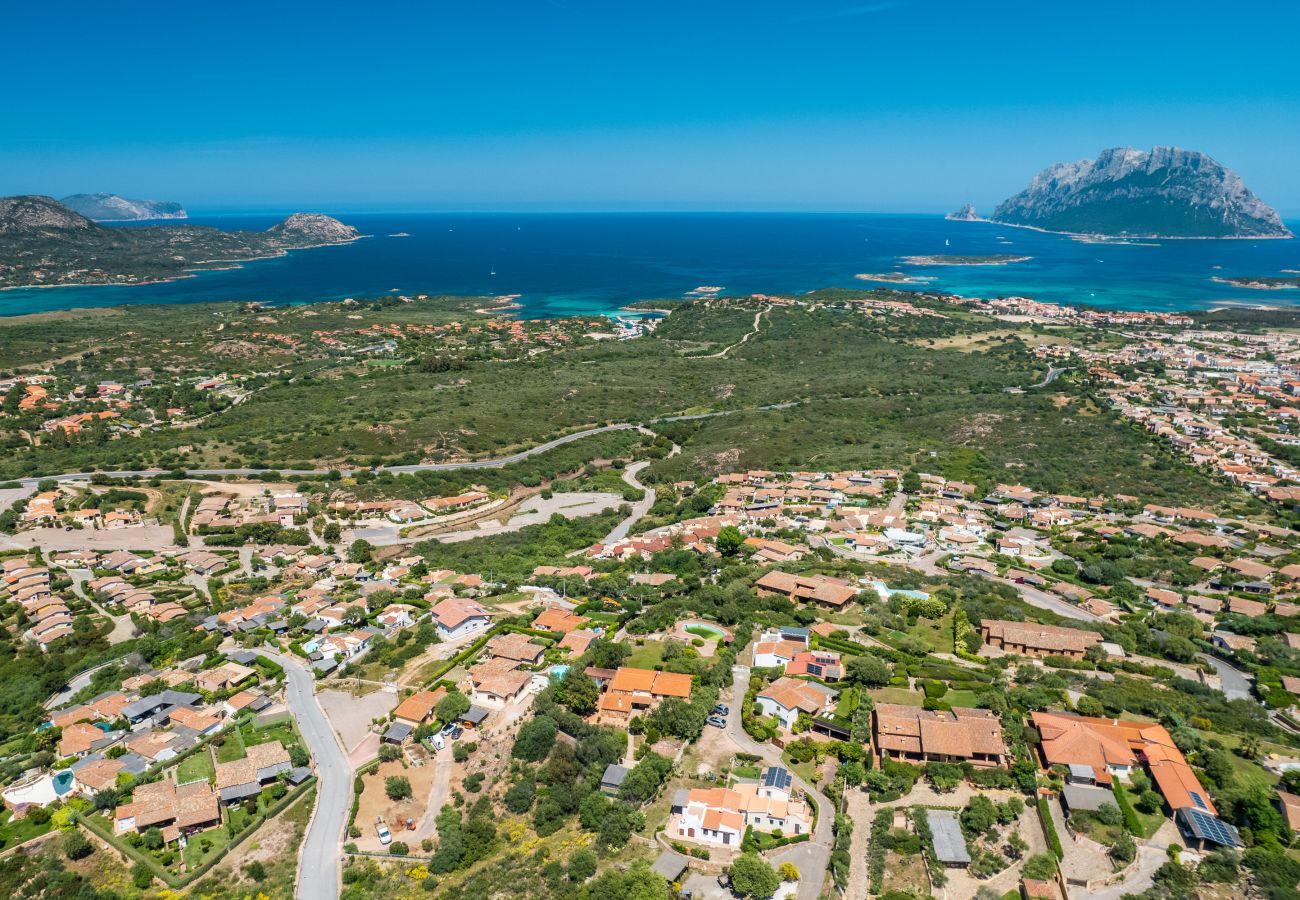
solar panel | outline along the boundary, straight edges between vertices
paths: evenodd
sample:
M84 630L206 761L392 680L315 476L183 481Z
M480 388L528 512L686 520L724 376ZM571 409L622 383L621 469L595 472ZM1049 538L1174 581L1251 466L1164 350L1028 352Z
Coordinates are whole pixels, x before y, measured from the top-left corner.
M1197 835L1225 846L1240 846L1241 842L1235 828L1216 817L1198 809L1186 808L1183 812L1189 821L1193 830Z
M1208 808L1199 792L1191 791L1189 793L1193 801L1199 809L1206 810Z

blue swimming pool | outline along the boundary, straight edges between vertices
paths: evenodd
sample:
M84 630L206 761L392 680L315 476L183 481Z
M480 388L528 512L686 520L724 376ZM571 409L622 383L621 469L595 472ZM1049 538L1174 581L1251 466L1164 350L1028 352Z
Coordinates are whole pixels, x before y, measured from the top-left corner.
M563 679L571 667L570 665L564 664L558 664L552 666L548 669L548 673L551 678L558 680Z
M56 794L63 796L73 789L74 774L69 770L64 770L56 773L52 776L52 783Z

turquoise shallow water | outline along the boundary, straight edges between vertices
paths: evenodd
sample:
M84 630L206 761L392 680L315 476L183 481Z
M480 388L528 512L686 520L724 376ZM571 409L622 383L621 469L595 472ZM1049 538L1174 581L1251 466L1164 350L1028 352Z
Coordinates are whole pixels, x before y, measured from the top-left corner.
M609 313L634 300L681 296L700 285L722 286L729 293L797 293L829 286L867 287L853 275L901 270L936 278L928 286L971 296L1026 295L1045 301L1128 309L1183 310L1226 304L1282 305L1300 301L1300 291L1255 291L1212 282L1211 277L1275 275L1286 269L1300 269L1300 240L1164 241L1151 246L1084 244L1065 237L983 223L951 223L938 216L843 214L391 214L337 214L372 237L349 245L301 251L228 270L157 285L15 290L0 292L0 315L129 303L183 303L256 300L274 303L298 303L391 293L519 294L524 317ZM1032 256L1031 261L1004 266L919 268L898 265L900 255L945 254L1011 254ZM220 227L264 229L283 217L278 214L197 216L191 221Z

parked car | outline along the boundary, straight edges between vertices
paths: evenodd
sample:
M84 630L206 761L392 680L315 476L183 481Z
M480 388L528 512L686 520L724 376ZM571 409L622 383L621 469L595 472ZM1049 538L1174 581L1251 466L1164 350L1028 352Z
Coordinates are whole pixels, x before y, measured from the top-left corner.
M451 735L458 727L455 722L448 722L442 729L440 733L443 736Z
M729 707L723 704L718 704L713 707L711 712L716 715L722 716L726 717L729 713Z
M459 740L463 734L463 729L459 726L455 726L449 736L454 740Z
M706 720L707 724L715 727L722 728L726 728L726 721L721 716L711 715Z
M435 734L431 739L431 743L436 750L440 750L444 749L445 745L444 737L440 734Z
M386 823L380 820L377 825L377 831L380 842L383 845L388 845L393 840L389 829Z

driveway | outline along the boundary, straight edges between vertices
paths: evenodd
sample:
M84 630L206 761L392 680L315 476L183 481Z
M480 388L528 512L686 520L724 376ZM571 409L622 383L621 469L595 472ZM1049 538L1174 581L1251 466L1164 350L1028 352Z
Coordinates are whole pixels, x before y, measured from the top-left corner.
M777 865L785 861L793 862L800 870L801 876L797 893L798 900L817 900L821 894L834 838L833 829L835 809L830 800L791 770L794 784L814 799L818 808L817 822L811 840L805 843L790 845L774 854L770 861ZM767 764L784 766L779 749L769 744L760 744L752 740L744 730L741 721L750 672L748 666L733 666L733 691L727 723L727 734L743 752L759 756Z
M1252 687L1252 681L1251 677L1222 660L1210 654L1200 653L1198 657L1213 667L1219 675L1223 693L1229 700L1238 699L1253 699L1251 691Z
M352 773L341 748L314 694L315 679L312 673L295 659L263 650L264 654L278 661L286 670L286 702L313 756L318 780L317 803L299 854L297 896L303 900L335 900L339 894L341 842L352 798Z
M415 842L427 838L437 837L436 817L446 803L449 793L450 776L453 766L452 745L448 742L442 751L437 751L433 758L433 763L436 767L435 776L428 795L425 812L417 826L413 836Z

